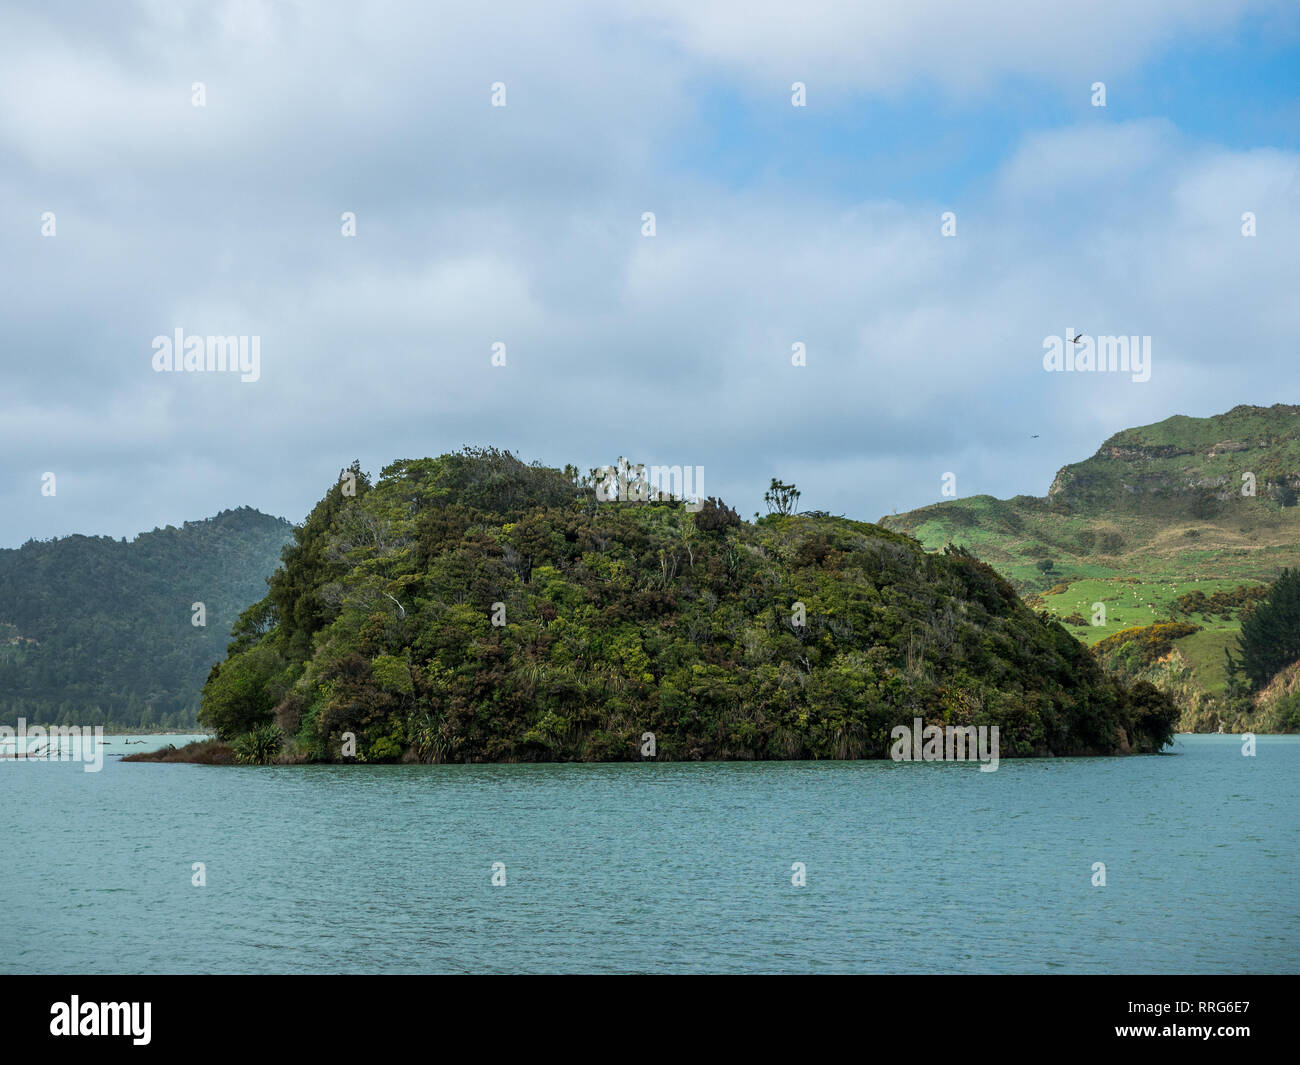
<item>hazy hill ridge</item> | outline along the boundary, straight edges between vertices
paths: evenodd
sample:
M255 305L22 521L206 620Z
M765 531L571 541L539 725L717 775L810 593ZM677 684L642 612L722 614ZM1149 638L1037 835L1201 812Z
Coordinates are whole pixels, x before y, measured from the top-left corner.
M140 534L132 541L77 535L0 550L0 722L12 723L20 716L34 723L193 728L201 687L212 665L223 657L231 625L247 604L261 597L293 528L290 523L245 507L202 520Z

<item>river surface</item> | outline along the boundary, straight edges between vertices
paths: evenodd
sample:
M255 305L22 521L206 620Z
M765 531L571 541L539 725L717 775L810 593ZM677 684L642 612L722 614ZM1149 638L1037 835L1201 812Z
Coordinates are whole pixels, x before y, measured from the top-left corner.
M1002 761L996 772L980 773L977 764L840 762L582 765L217 767L119 762L126 737L109 737L102 771L87 773L79 762L0 762L0 971L11 973L690 972L1294 973L1300 970L1300 737L1258 737L1255 757L1244 757L1239 736L1180 736L1165 756ZM151 746L184 742L176 737L141 737ZM1105 887L1092 885L1097 862L1105 864Z

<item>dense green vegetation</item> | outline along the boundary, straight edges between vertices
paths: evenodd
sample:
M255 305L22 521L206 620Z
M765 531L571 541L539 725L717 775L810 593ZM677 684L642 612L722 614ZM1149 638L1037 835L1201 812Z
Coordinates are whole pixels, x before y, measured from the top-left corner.
M1226 693L1206 709L1222 725L1232 725L1239 731L1300 732L1300 571L1287 570L1259 595L1252 595L1241 608L1239 631L1223 650Z
M1252 690L1262 689L1283 669L1300 660L1300 571L1285 570L1260 602L1247 611L1242 619L1238 641L1239 660L1229 655L1228 671L1231 676L1243 675Z
M0 723L13 724L20 716L35 724L105 725L122 729L193 729L202 683L213 663L221 659L232 623L247 604L265 594L266 583L291 532L289 523L244 507L209 519L143 533L132 541L78 535L49 541L30 541L17 550L0 550ZM203 626L195 625L194 602L204 604Z
M1171 623L1158 623L1145 627L1125 629L1101 641L1093 647L1098 658L1113 669L1134 672L1150 667L1172 651L1174 641L1198 631L1199 627L1188 623L1175 622Z
M1242 406L1211 418L1173 417L1157 424L1121 431L1106 441L1093 457L1060 469L1045 498L1021 496L1006 501L978 495L880 519L883 525L913 535L932 551L957 543L1004 573L1031 606L1065 622L1081 640L1096 647L1110 670L1125 681L1149 680L1174 696L1181 708L1180 730L1260 730L1279 720L1233 691L1224 652L1235 647L1245 614L1284 569L1300 567L1300 506L1295 505L1300 481L1300 407L1279 404L1269 407ZM1153 645L1134 632L1177 621L1191 626L1153 657Z
M1274 676L1266 688L1251 697L1257 719L1262 722L1261 731L1300 732L1300 662L1296 662Z
M927 555L914 540L876 525L816 514L792 514L794 486L773 483L770 515L750 525L715 499L693 514L679 502L599 502L590 476L527 464L496 450L468 450L439 458L396 461L373 483L354 463L299 527L265 598L246 609L233 629L229 657L208 676L201 716L246 761L338 760L353 753L361 761L624 760L642 756L644 733L653 733L659 760L887 757L890 729L920 716L930 723L999 725L1002 756L1158 750L1170 737L1177 710L1149 684L1127 688L1107 676L1087 649L1054 620L1036 616L993 569L959 549Z

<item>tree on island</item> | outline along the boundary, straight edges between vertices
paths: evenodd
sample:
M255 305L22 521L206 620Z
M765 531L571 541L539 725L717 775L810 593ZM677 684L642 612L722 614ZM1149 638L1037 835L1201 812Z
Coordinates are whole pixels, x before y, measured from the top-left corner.
M801 494L794 484L786 484L773 477L769 489L764 496L764 500L768 507L770 513L774 512L783 515L790 515L794 513L794 509Z

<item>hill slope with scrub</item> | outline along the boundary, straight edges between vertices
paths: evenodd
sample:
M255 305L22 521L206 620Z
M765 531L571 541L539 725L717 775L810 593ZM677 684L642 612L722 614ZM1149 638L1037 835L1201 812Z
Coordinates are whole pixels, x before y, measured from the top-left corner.
M880 519L883 526L915 537L930 551L957 544L1004 573L1031 605L1062 621L1082 642L1098 646L1104 660L1123 680L1149 679L1175 695L1184 710L1180 728L1206 730L1272 727L1232 700L1224 650L1236 650L1242 617L1286 568L1300 569L1300 406L1278 404L1271 407L1241 406L1211 418L1178 417L1116 433L1090 459L1061 468L1044 497L1019 496L1005 501L984 495L952 500Z
M21 548L0 550L0 724L13 724L21 717L33 724L100 725L115 729L187 730L194 729L201 688L212 663L221 659L231 626L249 602L261 596L293 529L290 522L242 507L202 520L140 534L132 540L80 535L25 543Z

